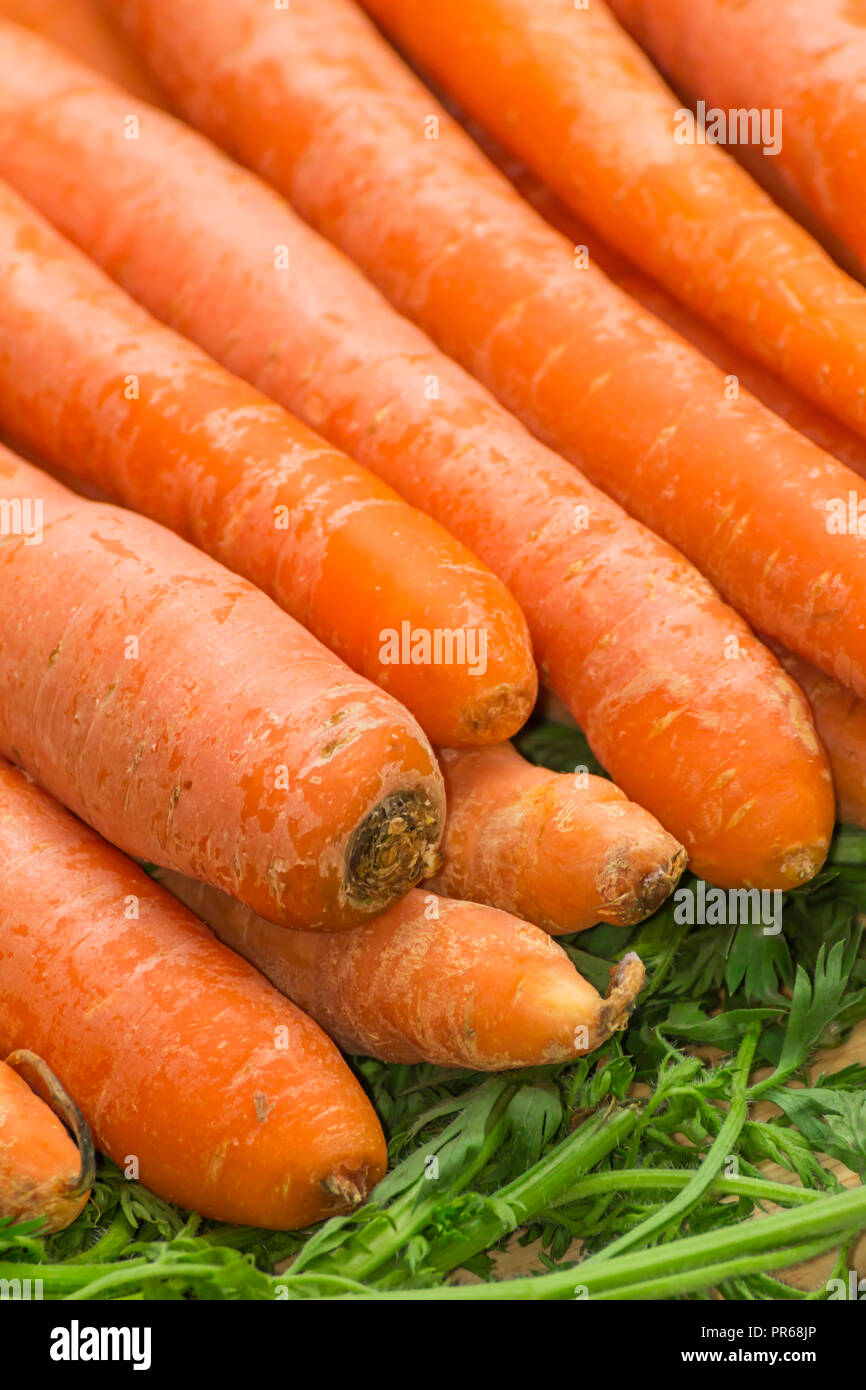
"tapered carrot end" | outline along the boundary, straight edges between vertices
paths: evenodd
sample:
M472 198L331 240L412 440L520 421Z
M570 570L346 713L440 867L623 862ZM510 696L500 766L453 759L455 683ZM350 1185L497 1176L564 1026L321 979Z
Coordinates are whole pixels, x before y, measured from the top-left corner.
M608 995L603 998L591 984L576 971L561 948L548 938L547 960L539 953L526 973L508 1012L507 1020L500 1020L498 1031L510 1044L508 1057L501 1056L496 1059L500 1068L566 1061L594 1050L616 1031L625 1027L644 979L644 966L637 955L630 953L611 972L611 985ZM488 1037L485 1041L490 1060L496 1055Z
M630 926L642 921L656 911L672 893L686 868L688 859L685 849L678 845L672 854L645 873L633 879L616 899L606 903L602 919L617 925Z
M787 891L807 882L817 874L823 865L829 850L829 838L817 844L796 847L788 852L781 861L779 868L780 887Z
M595 1030L591 1032L589 1051L593 1050L614 1033L626 1027L645 978L645 968L639 956L630 951L617 966L610 968L611 987L603 1000Z
M378 1178L370 1173L369 1168L365 1165L359 1168L349 1169L344 1166L336 1169L323 1181L322 1186L333 1200L334 1205L332 1214L343 1211L350 1211L361 1205L369 1195Z
M519 684L503 684L487 689L477 698L462 707L460 737L450 740L456 746L468 746L497 744L509 739L522 728L532 711L537 695L537 682L534 678Z

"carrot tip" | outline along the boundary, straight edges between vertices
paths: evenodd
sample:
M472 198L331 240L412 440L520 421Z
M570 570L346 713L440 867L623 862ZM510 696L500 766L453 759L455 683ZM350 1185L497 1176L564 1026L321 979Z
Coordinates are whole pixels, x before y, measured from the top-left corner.
M322 1181L322 1187L336 1199L339 1209L354 1209L365 1201L369 1193L368 1173L365 1168L351 1172L344 1169L337 1169Z
M442 817L429 799L417 791L404 790L388 795L368 814L353 835L349 849L346 876L346 899L352 905L373 913L381 911L406 893L423 878L435 873L439 865L437 847L442 831Z
M603 1001L596 1027L591 1038L589 1050L593 1050L615 1032L624 1029L634 1008L636 998L645 980L645 968L639 956L630 951L610 972L611 986Z
M666 866L660 866L645 876L638 884L635 891L635 910L637 914L627 925L631 925L654 913L670 895L685 871L688 860L687 851L679 845Z
M826 858L829 848L829 840L823 840L816 844L797 847L786 854L781 861L779 870L781 881L779 886L787 890L809 881L818 873Z
M635 881L629 881L628 875L620 875L620 883L625 877L625 886L620 893L607 899L603 904L602 919L615 925L630 926L642 921L656 911L670 895L684 872L688 861L687 852L682 846L678 846L666 863L657 865Z
M503 684L485 692L483 697L464 707L461 720L467 744L474 745L502 742L516 734L526 721L534 705L537 692L535 682L519 686Z

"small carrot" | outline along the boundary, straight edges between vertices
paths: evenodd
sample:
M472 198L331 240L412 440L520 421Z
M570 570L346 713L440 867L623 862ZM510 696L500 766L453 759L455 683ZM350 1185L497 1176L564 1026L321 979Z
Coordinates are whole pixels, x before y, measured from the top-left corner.
M602 764L633 800L647 807L687 850L696 873L725 886L786 887L811 877L824 857L832 825L832 788L803 697L741 620L690 565L530 435L475 382L386 304L360 272L300 222L275 194L177 121L137 103L138 141L121 136L132 99L20 27L0 23L0 172L146 306L344 448L460 538L506 582L527 616L538 661L547 682L575 715ZM491 319L507 323L531 276L537 286L560 275L544 244L555 237L462 136L470 152L459 199L443 193L436 217L409 217L400 237L407 286L426 284L425 255L413 262L410 249L438 227L444 244L461 205L502 186L495 217L466 225L467 275L445 318L468 325L466 341L479 348L488 331L471 323L479 284L490 298ZM568 288L561 282L536 318L538 352L558 375L548 333L564 311L569 321L568 346L581 359L562 377L564 412L575 425L591 423L592 448L605 455L612 436L641 412L594 411L593 393L575 410L575 381L587 379L601 346L588 347L584 318L573 301L571 249L567 249ZM540 227L491 271L487 249L474 256L474 227L489 223L503 236L516 209ZM506 330L512 366L501 360L510 382L518 383L534 354L524 322L518 337ZM671 390L671 334L666 334L646 402L652 417L660 391ZM403 216L410 189L397 187L379 203L375 220ZM445 152L440 143L425 170L425 187L437 185ZM761 450L743 436L734 449L757 469ZM358 14L362 44L352 30L340 45L359 58L367 26ZM287 248L292 274L274 270L275 245ZM210 42L215 14L210 11L192 46ZM254 83L237 116L246 120L258 99ZM683 372L685 401L700 384L680 361ZM620 294L616 317L639 312Z
M686 865L686 852L646 811L630 802L612 782L580 771L570 776L527 763L509 743L481 750L439 750L439 758L445 778L448 812L441 850L444 863L429 888L452 897L487 903L533 923L554 934L581 931L601 921L630 926L651 914L673 891Z
M0 754L15 762L78 815L130 854L191 873L224 888L283 925L336 928L354 925L404 894L433 864L443 813L442 779L431 748L411 717L385 693L357 677L259 591L152 522L120 509L81 499L6 450L0 450Z
M0 1216L17 1224L40 1219L40 1233L62 1231L78 1217L89 1197L95 1169L92 1139L84 1118L41 1058L27 1050L19 1050L0 1062ZM54 1109L33 1090L18 1072L21 1067L34 1075L47 1090ZM55 1110L56 1109L76 1137L74 1142Z
M358 1204L385 1171L385 1141L373 1109L336 1049L317 1026L214 938L165 891L15 770L0 762L0 861L5 866L0 892L0 1047L14 1050L26 1044L39 1052L75 1098L93 1133L96 1146L158 1195L216 1220L291 1230Z
M166 105L166 99L135 55L123 41L121 34L98 0L0 0L0 17L26 27L75 54L81 61L88 64L142 99L158 105Z
M705 0L610 0L611 8L628 30L667 71L672 80L705 101L708 108L782 111L782 139L777 153L760 161L768 166L783 195L793 196L855 254L861 276L866 258L866 193L861 156L866 140L866 11L861 0L775 0L771 6L760 0L738 0L737 4Z
M430 1062L438 1065L488 1071L561 1062L595 1049L613 1032L625 1026L644 978L644 966L633 953L612 970L610 992L603 998L573 967L565 952L544 932L494 908L438 897L415 890L373 922L339 936L281 931L227 896L176 874L158 871L159 880L214 930L219 939L253 963L278 989L311 1015L344 1050L402 1063Z
M345 661L407 706L434 742L473 744L509 737L524 724L536 696L536 674L526 622L516 602L492 572L430 518L405 503L390 488L141 309L7 186L0 184L0 258L6 267L0 285L0 427L56 468L167 525L261 588Z

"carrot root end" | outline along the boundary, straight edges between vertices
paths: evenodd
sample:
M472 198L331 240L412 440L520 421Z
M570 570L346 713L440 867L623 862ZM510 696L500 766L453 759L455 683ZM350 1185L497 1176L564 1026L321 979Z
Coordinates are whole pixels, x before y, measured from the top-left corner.
M442 833L442 818L428 797L413 791L405 790L390 794L371 811L354 833L349 849L346 879L346 898L351 905L372 913L382 911L422 879L436 873L441 862L437 847Z

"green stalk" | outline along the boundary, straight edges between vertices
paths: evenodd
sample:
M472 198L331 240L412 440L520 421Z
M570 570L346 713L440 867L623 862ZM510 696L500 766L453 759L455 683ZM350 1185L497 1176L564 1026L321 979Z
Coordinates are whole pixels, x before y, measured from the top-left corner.
M106 1272L104 1266L99 1276L84 1284L78 1290L65 1294L66 1299L85 1300L131 1285L180 1277L188 1283L199 1277L205 1279L213 1278L216 1272L214 1265L168 1260L145 1263L145 1267L131 1270L132 1261L125 1261L113 1266Z
M429 1267L441 1272L456 1269L553 1204L561 1204L564 1184L593 1167L617 1146L634 1127L638 1116L634 1110L617 1109L605 1115L593 1115L548 1154L526 1172L496 1193L496 1204L475 1215L469 1214L456 1235L433 1249Z
M135 1236L134 1231L122 1211L118 1210L110 1225L92 1246L69 1259L66 1263L79 1266L85 1264L104 1263L124 1253Z
M620 1287L614 1291L598 1295L598 1301L659 1300L714 1287L732 1277L764 1272L768 1269L784 1269L824 1253L838 1242L838 1234L816 1240L778 1249L769 1258L766 1252L742 1258L733 1258L674 1275L664 1276Z
M619 1237L593 1258L609 1260L636 1244L645 1244L648 1239L661 1230L679 1222L705 1193L717 1176L720 1168L731 1153L748 1116L748 1084L750 1070L761 1031L760 1024L754 1022L748 1026L732 1069L731 1102L724 1121L703 1162L675 1198L653 1216Z
M590 1175L582 1179L556 1199L555 1204L558 1208L589 1197L610 1192L623 1194L630 1191L678 1190L687 1187L694 1173L687 1169L620 1169ZM826 1193L798 1185L759 1179L741 1175L734 1177L716 1177L707 1189L708 1193L749 1197L779 1204L799 1204L820 1200Z
M4 1262L0 1264L0 1278L42 1280L44 1293L63 1297L69 1294L76 1294L78 1290L105 1275L106 1269L104 1264L76 1264L69 1262L58 1264L32 1264ZM142 1258L123 1260L122 1269L139 1273L153 1267L150 1261Z
M724 1265L725 1277L782 1267L792 1249L826 1240L829 1247L866 1225L866 1186L852 1190L756 1220L749 1219L729 1227L671 1241L647 1250L633 1251L608 1260L597 1254L577 1265L543 1275L481 1284L386 1292L373 1291L363 1296L381 1301L537 1301L575 1298L575 1289L586 1288L591 1298L676 1275L684 1276L676 1291L684 1292L697 1286L690 1281Z

